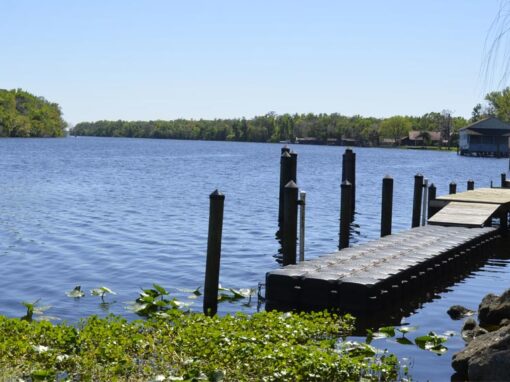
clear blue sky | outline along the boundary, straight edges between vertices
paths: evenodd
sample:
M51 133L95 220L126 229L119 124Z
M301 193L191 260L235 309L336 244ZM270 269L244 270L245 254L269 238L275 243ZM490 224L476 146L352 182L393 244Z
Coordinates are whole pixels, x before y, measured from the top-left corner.
M147 120L152 119L250 117L273 111L278 113L319 112L382 117L399 114L416 115L449 109L456 115L468 117L476 103L480 102L488 91L499 89L488 84L481 70L487 33L500 5L500 0L359 1L287 0L260 1L80 0L2 0L0 4L0 88L22 88L60 104L66 120L72 123L102 119Z

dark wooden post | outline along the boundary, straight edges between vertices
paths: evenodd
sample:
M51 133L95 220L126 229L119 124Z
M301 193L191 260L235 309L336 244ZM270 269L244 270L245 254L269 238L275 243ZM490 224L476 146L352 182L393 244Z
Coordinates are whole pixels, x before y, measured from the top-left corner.
M505 188L506 186L506 173L501 173L501 188Z
M349 247L350 226L352 214L351 210L352 208L351 204L352 202L352 184L346 180L341 183L341 203L340 224L340 228L339 249L341 249Z
M449 185L449 194L456 194L456 186L457 186L455 182L452 181Z
M210 203L209 222L206 265L204 289L203 310L205 314L212 316L216 314L217 310L218 292L220 265L223 216L225 196L216 189L210 196Z
M283 234L282 238L283 260L283 265L296 264L296 254L297 232L298 192L298 187L295 182L291 180L285 185L284 194L284 207L283 228L282 230Z
M428 201L428 216L429 220L430 218L433 214L433 208L431 208L431 201L435 200L436 198L436 191L437 191L435 186L433 183L429 186Z
M291 150L285 147L281 149L282 153L280 163L280 179L279 202L279 206L278 223L280 228L282 227L283 219L283 209L284 189L285 185L292 179L292 159L289 151Z
M474 190L474 180L470 179L467 182L467 188L468 192L470 190Z
M415 175L414 189L413 202L412 224L412 228L420 226L421 208L422 201L423 185L423 175L419 174Z
M347 148L343 154L342 169L342 182L347 181L351 184L351 222L354 220L355 208L356 170L355 171L356 165L356 155L351 148Z
M292 151L290 153L291 157L290 172L290 180L294 181L297 185L297 158L298 154Z
M381 237L391 235L392 227L392 214L393 192L393 178L387 175L383 178L382 185L382 194L381 217Z

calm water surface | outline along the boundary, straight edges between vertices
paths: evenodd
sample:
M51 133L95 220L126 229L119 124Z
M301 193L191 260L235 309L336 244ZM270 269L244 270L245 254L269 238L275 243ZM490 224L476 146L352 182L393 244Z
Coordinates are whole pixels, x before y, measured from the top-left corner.
M267 271L278 267L274 257L279 248L274 236L277 226L280 145L267 144L111 138L68 138L64 139L0 139L1 188L0 207L0 314L20 317L25 309L19 302L41 299L42 305L53 305L48 314L72 321L89 314L106 314L99 307L100 300L89 295L78 301L66 297L65 292L80 284L86 290L105 285L117 292L109 312L132 316L125 309L126 303L136 298L140 287L149 287L154 281L170 289L175 296L186 300L188 293L181 289L193 289L203 284L204 275L209 195L216 187L226 194L221 277L222 286L241 288L255 288ZM459 192L465 190L467 179L474 178L476 187L489 186L491 180L498 184L500 174L508 169L508 160L460 157L450 152L357 148L357 231L353 244L377 238L379 234L381 180L387 173L395 178L394 211L394 232L409 229L411 220L413 176L419 171L437 186L438 195L447 193L450 181L457 180ZM294 145L293 149L298 152L298 186L307 192L307 222L306 257L311 258L335 250L338 242L339 191L343 148L335 147ZM462 304L474 309L487 292L503 292L509 275L508 260L494 258L467 278L437 295L403 322L419 326L419 335L433 331L459 330L461 322L449 320L445 312L450 305ZM414 363L411 373L418 380L444 380L449 378L451 354L464 346L458 335L449 340L450 353L441 357L413 348L386 342L375 342L377 346L390 349ZM229 303L220 305L220 313L256 310L256 303L251 308ZM201 302L196 300L194 309L201 310Z

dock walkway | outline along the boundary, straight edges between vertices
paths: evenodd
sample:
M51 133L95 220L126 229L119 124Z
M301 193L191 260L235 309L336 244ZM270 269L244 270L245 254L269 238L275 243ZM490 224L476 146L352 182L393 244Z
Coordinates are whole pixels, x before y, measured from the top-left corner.
M454 273L461 264L476 260L485 253L490 252L491 244L501 231L491 226L490 222L493 216L505 216L501 223L506 229L507 215L510 205L510 190L496 189L480 189L437 198L447 206L429 220L431 224L381 238L355 247L351 247L293 265L266 273L266 308L313 310L328 308L334 308L355 313L368 311L390 304L396 304L403 295L413 294L416 290L432 284L438 277Z

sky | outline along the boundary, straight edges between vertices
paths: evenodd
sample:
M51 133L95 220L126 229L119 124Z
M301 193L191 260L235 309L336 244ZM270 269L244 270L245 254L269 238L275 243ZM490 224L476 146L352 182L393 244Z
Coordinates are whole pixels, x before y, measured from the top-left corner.
M278 113L335 113L380 117L396 115L420 115L433 111L450 110L454 115L469 117L474 106L482 101L487 92L501 89L504 84L488 80L484 67L487 62L487 40L491 26L501 5L501 0L442 0L414 1L404 0L314 1L288 0L257 1L197 0L180 1L166 0L0 0L0 88L11 89L20 88L59 104L67 121L72 124L84 121L106 120L205 119L241 117L249 118L272 111Z

